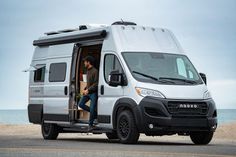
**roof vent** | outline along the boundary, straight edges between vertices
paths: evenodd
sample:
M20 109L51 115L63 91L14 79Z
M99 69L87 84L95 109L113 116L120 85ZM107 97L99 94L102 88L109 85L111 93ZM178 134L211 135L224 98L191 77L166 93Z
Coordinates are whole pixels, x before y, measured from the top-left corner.
M89 24L85 25L81 25L79 26L79 30L84 30L89 29L100 28L107 27L107 25L103 24Z
M117 21L111 24L114 25L138 25L136 23L132 22L125 21L121 20L123 21Z
M84 30L89 28L85 25L80 25L79 28L79 30Z

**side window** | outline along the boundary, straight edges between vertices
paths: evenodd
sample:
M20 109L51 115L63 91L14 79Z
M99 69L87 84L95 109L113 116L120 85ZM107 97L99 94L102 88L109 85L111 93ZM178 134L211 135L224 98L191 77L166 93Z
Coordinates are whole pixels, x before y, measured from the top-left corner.
M42 66L42 67L34 71L34 82L44 82L45 72L45 66Z
M115 62L114 65L114 70L118 70L120 73L123 72L121 65L117 57L115 55L114 62Z
M63 82L65 81L66 73L66 63L52 63L51 65L50 63L49 78L49 82Z
M114 59L114 55L105 55L104 64L104 69L105 81L108 82L108 78L110 73L113 69L113 65L115 65L113 63Z
M105 81L108 82L108 78L110 73L111 73L111 71L115 70L119 70L119 72L122 72L123 71L120 63L118 59L115 55L111 54L107 54L106 56L105 54L104 65L104 73Z
M184 62L182 58L177 58L176 61L177 63L178 75L180 75L184 77L187 77L186 68Z

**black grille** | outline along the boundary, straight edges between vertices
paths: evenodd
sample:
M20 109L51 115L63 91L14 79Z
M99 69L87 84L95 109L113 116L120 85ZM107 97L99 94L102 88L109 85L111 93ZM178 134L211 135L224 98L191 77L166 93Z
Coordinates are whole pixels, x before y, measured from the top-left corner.
M176 115L206 115L208 110L208 105L204 102L168 102L168 110L171 114Z

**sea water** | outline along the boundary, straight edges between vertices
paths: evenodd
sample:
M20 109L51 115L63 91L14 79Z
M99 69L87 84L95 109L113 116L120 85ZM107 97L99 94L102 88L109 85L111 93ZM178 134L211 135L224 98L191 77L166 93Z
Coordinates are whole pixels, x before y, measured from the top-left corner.
M0 124L29 124L28 115L28 114L27 110L0 110ZM218 114L218 123L221 124L229 123L235 121L236 121L236 109L219 109L217 110Z
M28 111L26 110L0 110L0 124L29 124L28 115Z

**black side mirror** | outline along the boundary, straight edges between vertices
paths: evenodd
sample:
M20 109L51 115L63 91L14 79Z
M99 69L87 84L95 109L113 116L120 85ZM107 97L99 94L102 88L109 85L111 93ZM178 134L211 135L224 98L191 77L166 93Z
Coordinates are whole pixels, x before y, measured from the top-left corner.
M116 87L120 85L123 86L123 85L127 85L127 83L124 73L121 73L117 70L113 70L115 71L111 71L111 73L109 75L108 82L110 86Z
M205 74L203 73L199 73L202 79L207 86L207 79Z

